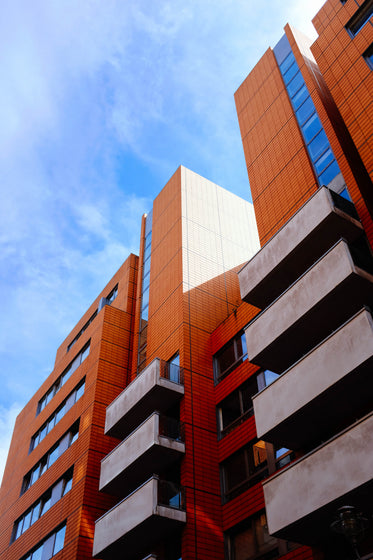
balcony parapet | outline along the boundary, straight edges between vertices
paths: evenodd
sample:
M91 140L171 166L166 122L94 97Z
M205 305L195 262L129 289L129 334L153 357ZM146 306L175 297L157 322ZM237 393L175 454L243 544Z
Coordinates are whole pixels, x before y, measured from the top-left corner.
M156 543L167 537L169 533L180 529L186 522L184 488L174 483L160 480L156 477L152 477L96 521L93 548L93 556L101 558L105 560L123 556L123 550L129 560L147 553Z
M372 369L373 363L373 320L369 309L363 308L359 312L267 387L253 397L254 410L258 437L278 446L296 450L309 447L311 443L325 438L325 432L336 433L342 430L341 421L346 425L351 424L358 416L362 416L370 410L373 391Z
M128 435L154 411L164 412L180 401L184 394L183 369L175 365L156 358L129 384L107 408L106 412L105 433L109 435L122 439Z
M342 237L351 242L361 235L363 229L353 204L326 187L322 187L315 193L239 272L239 280L242 300L262 309L268 306L332 246Z
M313 451L263 482L269 533L280 538L312 546L320 544L323 540L331 538L330 525L338 508L345 505L352 504L368 516L373 513L371 499L373 487L372 475L373 471L373 412L360 420Z
M372 264L371 257L365 262L351 251L345 240L340 240L275 301L252 321L246 329L247 352L249 361L277 373L282 373L338 328L365 305L371 306L373 302L373 274L367 271Z
M184 435L184 424L173 418L169 418L156 412L150 416L133 432L101 461L100 490L123 497L137 487L141 481L148 479L153 472L160 472L181 458L185 452Z

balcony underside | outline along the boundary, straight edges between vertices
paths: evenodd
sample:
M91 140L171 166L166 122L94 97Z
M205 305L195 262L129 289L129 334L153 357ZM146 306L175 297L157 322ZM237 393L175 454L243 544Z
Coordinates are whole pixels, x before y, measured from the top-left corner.
M359 221L335 206L332 197L338 198L336 194L332 195L326 187L320 189L268 242L247 264L239 273L241 296L243 300L262 309L266 307L282 293L335 243L342 237L350 242L356 239L362 233L362 226ZM343 204L351 205L346 200Z
M364 308L341 328L286 372L271 385L254 397L254 407L258 437L270 442L280 447L284 446L294 450L312 447L339 432L358 418L363 416L371 410L373 390L373 327L371 313Z
M264 482L263 486L265 498L268 524L270 533L280 538L309 545L316 545L331 538L330 527L338 508L347 505L353 505L367 517L373 514L373 483L372 479L373 467L373 412L369 415L323 445Z
M342 240L321 259L277 300L257 317L246 329L248 359L253 363L278 373L283 372L304 356L365 305L371 305L373 301L373 276L353 265L347 245Z

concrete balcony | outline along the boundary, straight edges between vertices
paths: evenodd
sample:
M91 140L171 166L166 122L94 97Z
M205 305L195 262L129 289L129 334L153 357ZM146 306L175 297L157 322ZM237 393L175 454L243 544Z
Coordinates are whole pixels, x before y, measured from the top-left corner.
M315 545L332 538L330 525L339 507L352 504L369 518L373 514L372 499L373 483L372 479L373 469L373 412L362 419L321 446L268 479L263 484L269 532L279 538L310 545Z
M107 408L106 412L105 433L112 436L122 439L128 435L154 411L164 412L181 400L184 394L183 377L182 369L156 358L137 376Z
M185 452L183 425L175 419L169 418L154 413L146 420L108 455L101 461L100 490L120 496L125 496L140 484L144 480L148 479L154 472L159 473L182 457Z
M354 422L357 417L362 416L371 410L373 387L373 321L370 311L363 309L356 315L262 391L253 398L256 425L258 437L278 446L296 450L308 447L314 442L318 442L340 431L346 426ZM344 411L342 416L338 411Z
M372 270L372 260L370 255L357 254L342 240L337 243L296 282L265 310L250 323L246 330L247 351L249 361L277 373L283 372L323 340L364 306L373 303L373 274L366 270Z
M184 504L183 489L177 485L169 482L159 480L153 477L96 521L93 548L93 556L104 559L122 558L124 553L126 559L130 560L135 557L139 557L148 553L154 545L182 528L186 521L186 514L184 510Z
M362 227L353 204L323 186L318 190L239 272L239 280L242 299L262 309L266 307L283 292L335 243L342 237L349 241L356 239L362 233Z

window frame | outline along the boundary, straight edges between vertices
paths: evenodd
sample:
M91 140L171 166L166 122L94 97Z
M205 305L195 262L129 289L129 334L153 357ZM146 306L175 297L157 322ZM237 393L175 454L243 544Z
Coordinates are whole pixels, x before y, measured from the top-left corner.
M228 342L217 352L213 355L213 364L215 386L223 379L237 367L247 359L246 336L244 330L241 330ZM227 367L222 371L219 363L219 359L231 346L233 347L234 361ZM243 353L239 355L238 348L238 341L240 342L243 350Z

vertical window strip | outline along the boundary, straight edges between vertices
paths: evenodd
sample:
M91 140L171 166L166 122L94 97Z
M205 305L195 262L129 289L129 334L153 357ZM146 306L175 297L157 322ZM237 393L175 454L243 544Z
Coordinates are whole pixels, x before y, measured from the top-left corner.
M340 172L340 170L318 115L315 107L304 80L289 44L289 54L280 62L276 53L276 48L273 50L289 97L299 126L301 130L307 149L320 185L328 185Z
M373 0L365 0L361 6L357 9L355 13L350 19L347 23L345 27L347 31L352 38L356 36L363 27L368 23L370 19L373 15Z
M17 539L30 527L39 519L56 503L72 489L73 469L69 469L61 478L38 499L15 523L12 534L11 543Z
M141 307L139 333L138 356L138 361L137 372L139 373L144 369L146 364L147 344L147 328L149 304L150 271L151 259L152 222L152 211L146 216L145 229L145 234L143 260L143 266L141 290Z
M42 426L31 439L30 452L35 449L44 438L65 415L70 409L80 398L84 394L85 384L85 377L68 396Z

